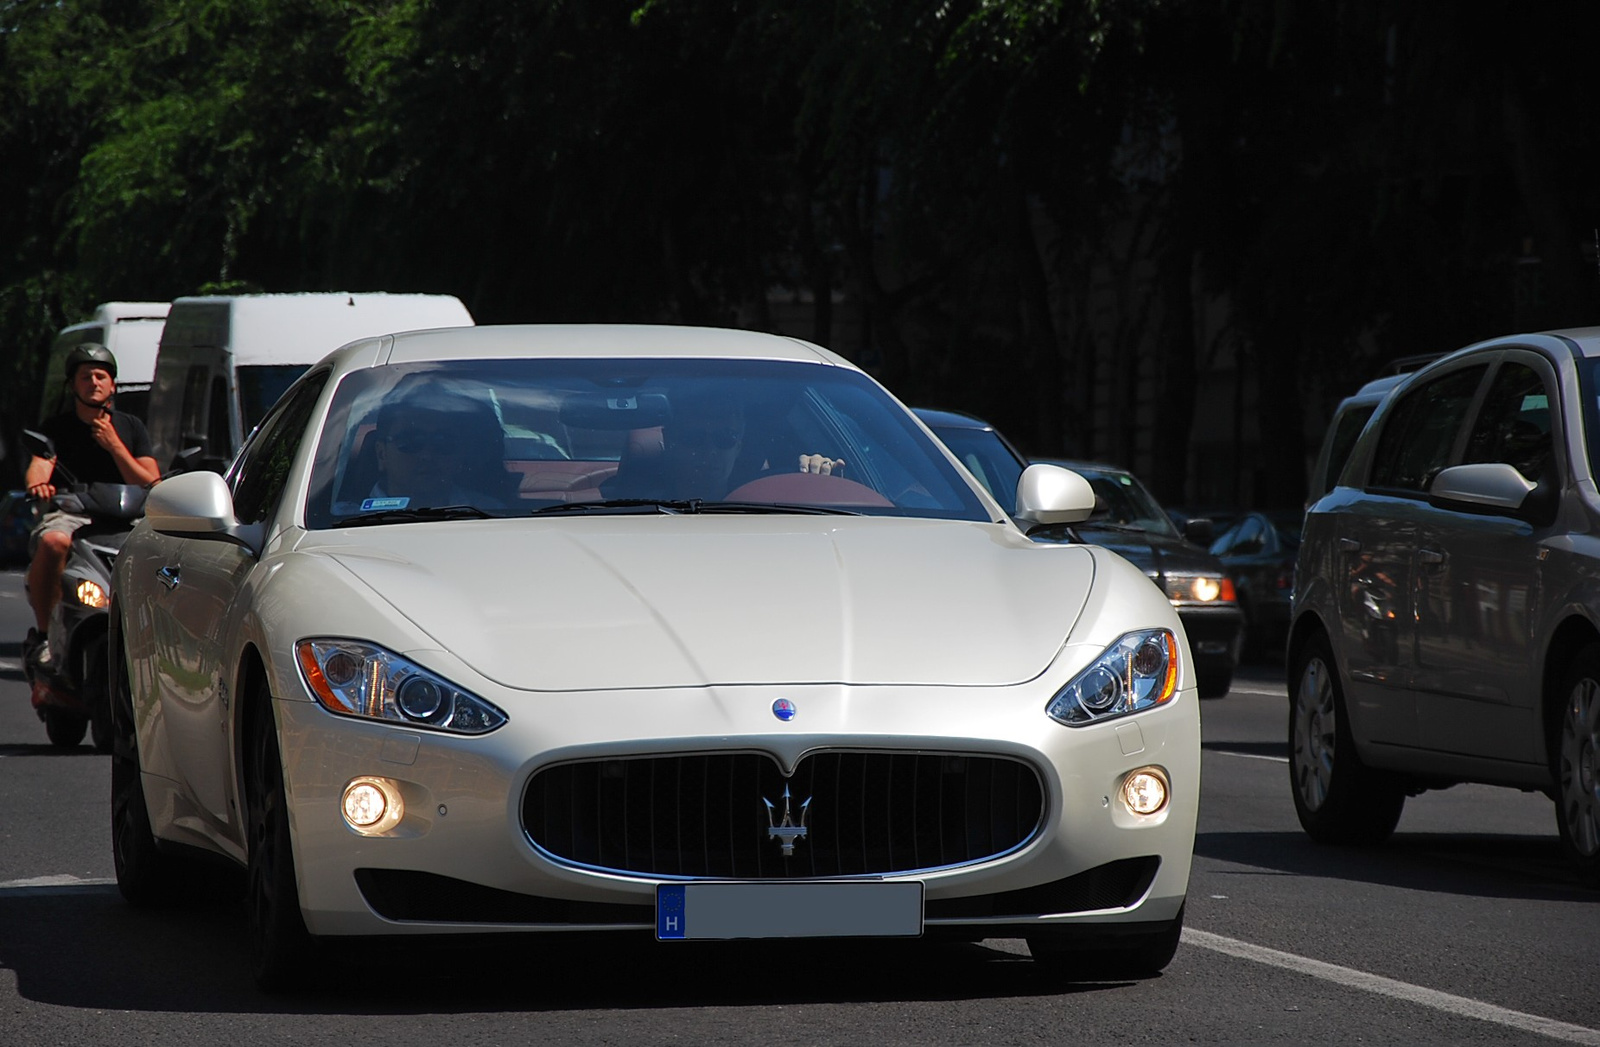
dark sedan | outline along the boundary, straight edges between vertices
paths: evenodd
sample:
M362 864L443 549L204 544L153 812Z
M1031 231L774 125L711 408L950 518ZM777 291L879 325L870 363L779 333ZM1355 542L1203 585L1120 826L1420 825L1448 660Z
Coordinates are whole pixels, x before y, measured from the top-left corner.
M1220 559L1233 582L1245 623L1244 650L1253 655L1280 648L1286 636L1304 513L1296 510L1250 512L1237 519L1213 541L1209 550Z
M1218 697L1227 693L1239 658L1243 618L1236 599L1233 584L1218 558L1180 532L1156 500L1131 472L1103 463L1076 460L1032 459L1070 468L1086 478L1097 495L1097 508L1090 520L1072 528L1031 532L1040 541L1082 541L1111 549L1142 569L1167 595L1182 620L1197 667L1201 697ZM1014 504L1017 479L1030 461L989 422L961 412L918 408L913 410L1004 507ZM1211 534L1197 525L1194 536Z

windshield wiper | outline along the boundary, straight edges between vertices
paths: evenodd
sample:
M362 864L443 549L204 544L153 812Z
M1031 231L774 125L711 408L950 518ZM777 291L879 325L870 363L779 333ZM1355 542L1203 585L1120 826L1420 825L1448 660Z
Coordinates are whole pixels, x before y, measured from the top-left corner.
M624 513L642 510L669 514L690 513L697 511L694 500L673 500L638 498L619 498L613 499L552 504L534 509L530 515L569 513Z
M694 511L706 513L796 514L811 515L832 515L859 516L864 514L857 511L845 508L807 504L733 501L702 501Z
M531 515L571 513L626 513L644 510L674 515L681 514L724 513L830 515L858 516L862 514L850 509L799 504L756 502L628 498L553 504L533 510Z
M1147 528L1138 524L1126 524L1107 521L1097 521L1089 520L1074 525L1083 530L1106 530L1124 533L1149 533Z
M490 519L495 515L473 505L462 504L438 507L426 507L414 509L395 509L347 517L335 522L334 527L343 527L463 519Z

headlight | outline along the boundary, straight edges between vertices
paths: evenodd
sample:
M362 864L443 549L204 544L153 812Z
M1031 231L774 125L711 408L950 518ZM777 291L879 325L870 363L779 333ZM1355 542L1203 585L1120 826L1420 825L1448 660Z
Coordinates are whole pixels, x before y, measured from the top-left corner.
M1165 579L1165 590L1170 600L1175 604L1199 603L1203 604L1237 603L1237 596L1231 579L1224 575L1199 575L1195 576L1167 575Z
M75 589L74 594L77 603L82 606L97 609L102 609L106 607L109 601L103 588L97 583L87 578L79 581Z
M398 655L378 647L354 641L334 639L308 639L296 644L297 660L308 688L320 703L331 712L463 734L484 734L506 723L507 715L491 704Z
M1128 633L1120 638L1058 692L1047 707L1049 716L1069 726L1080 726L1126 715L1165 704L1175 695L1178 675L1178 647L1174 634L1163 628Z

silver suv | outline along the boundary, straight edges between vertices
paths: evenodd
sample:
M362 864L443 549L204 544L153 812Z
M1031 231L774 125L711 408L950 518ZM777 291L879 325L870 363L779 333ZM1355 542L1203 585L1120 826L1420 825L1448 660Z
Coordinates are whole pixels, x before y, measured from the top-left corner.
M1319 842L1376 843L1394 831L1406 796L1467 781L1541 790L1554 799L1562 845L1587 881L1600 883L1600 414L1600 328L1503 337L1468 346L1411 375L1387 397L1361 434L1335 487L1309 508L1299 555L1288 654L1290 768L1294 801L1303 829Z

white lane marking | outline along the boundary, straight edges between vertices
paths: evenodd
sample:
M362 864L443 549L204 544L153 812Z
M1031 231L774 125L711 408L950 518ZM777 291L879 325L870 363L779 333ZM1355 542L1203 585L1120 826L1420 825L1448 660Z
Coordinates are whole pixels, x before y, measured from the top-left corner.
M1600 1046L1600 1030L1558 1021L1340 966L1256 945L1204 931L1186 928L1182 932L1183 943L1292 971L1327 981L1425 1006L1454 1015L1488 1022L1572 1043Z
M31 893L40 892L40 889L57 888L72 888L113 885L117 882L114 878L81 878L67 874L60 874L4 881L0 881L0 892L27 891Z
M1221 755L1227 755L1242 758L1263 760L1288 764L1289 757L1264 754L1242 752L1223 749L1214 749L1208 751Z
M23 667L21 661L7 658L0 658L0 671L20 671Z
M1256 688L1235 685L1230 688L1230 693L1246 694L1279 698L1287 698L1287 694L1286 690L1267 690Z

